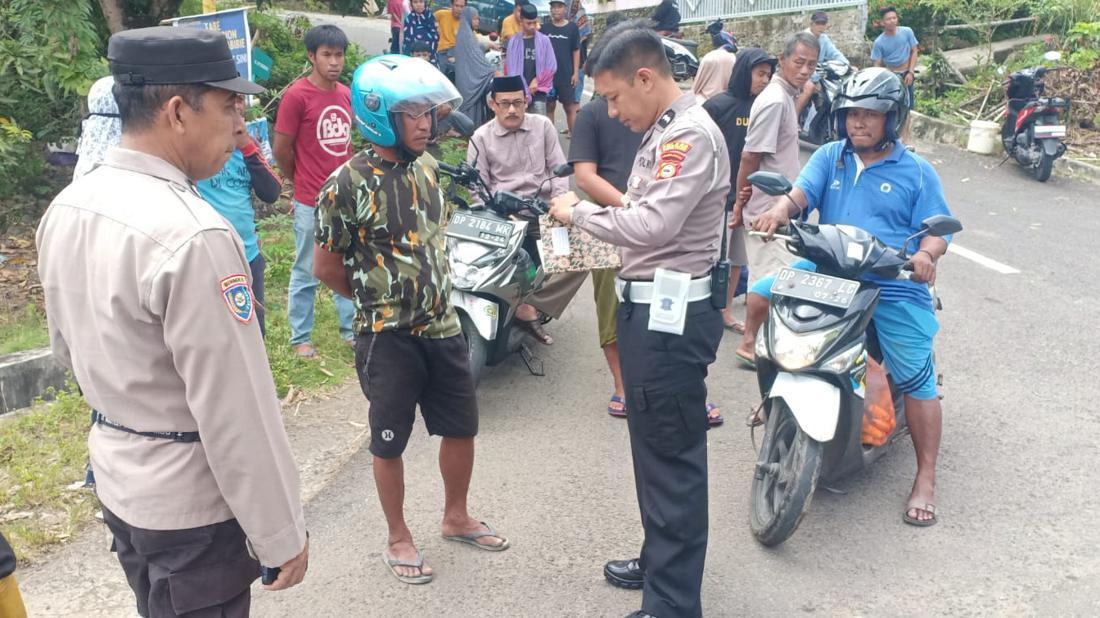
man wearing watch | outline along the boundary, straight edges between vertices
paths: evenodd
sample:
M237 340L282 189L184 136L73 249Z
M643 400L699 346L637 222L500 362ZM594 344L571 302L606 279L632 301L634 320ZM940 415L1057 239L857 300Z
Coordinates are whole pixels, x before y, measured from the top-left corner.
M906 109L901 124L900 137L903 142L908 143L909 133L908 111L912 109L915 102L914 83L915 75L914 70L917 65L919 44L911 28L899 25L900 19L898 11L893 5L880 9L880 15L883 32L875 40L872 47L871 58L874 66L887 68L898 75L905 87L907 99L904 103Z
M607 101L609 115L643 136L627 182L628 208L604 208L567 193L552 200L551 215L621 248L622 265L616 285L620 302L617 316L617 334L626 399L627 418L644 539L638 559L608 561L603 572L610 583L619 587L644 589L641 610L631 616L701 617L700 593L708 535L706 374L715 357L723 326L721 313L711 301L711 274L719 256L725 200L729 190L729 157L723 135L691 93L683 94L674 80L659 37L649 28L634 22L619 25L604 34L590 55L595 88Z

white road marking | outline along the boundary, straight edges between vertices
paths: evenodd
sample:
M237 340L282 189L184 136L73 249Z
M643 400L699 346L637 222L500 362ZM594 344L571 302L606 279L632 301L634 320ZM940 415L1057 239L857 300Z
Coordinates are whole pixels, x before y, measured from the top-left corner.
M960 246L956 242L949 245L948 252L970 260L978 264L1002 274L1018 274L1022 271L982 255L978 253Z

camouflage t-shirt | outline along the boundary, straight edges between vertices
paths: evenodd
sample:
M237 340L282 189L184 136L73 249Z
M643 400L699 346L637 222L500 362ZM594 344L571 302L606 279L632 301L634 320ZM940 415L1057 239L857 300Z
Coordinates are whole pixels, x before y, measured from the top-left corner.
M385 161L368 147L331 174L318 195L316 213L316 241L326 250L341 254L349 277L357 312L354 329L358 333L407 330L416 335L434 338L452 337L461 333L458 316L450 302L451 284L443 231L447 213L437 176L437 163L428 153L409 165Z

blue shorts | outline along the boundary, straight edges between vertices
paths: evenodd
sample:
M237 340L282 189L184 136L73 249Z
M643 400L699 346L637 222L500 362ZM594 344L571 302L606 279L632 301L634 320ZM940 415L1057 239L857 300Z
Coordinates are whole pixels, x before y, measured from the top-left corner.
M933 312L905 301L888 301L880 299L872 318L886 365L895 383L902 392L918 400L932 400L938 397L935 367L933 361L933 338L940 328ZM749 291L770 299L774 274L757 280ZM804 259L792 263L791 268L816 272L816 264Z

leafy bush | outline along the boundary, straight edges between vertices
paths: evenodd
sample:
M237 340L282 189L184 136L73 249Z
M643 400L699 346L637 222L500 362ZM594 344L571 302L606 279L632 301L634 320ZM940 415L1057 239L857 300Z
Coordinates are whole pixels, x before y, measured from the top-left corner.
M1100 0L1029 0L1029 14L1040 18L1040 30L1057 34L1067 33L1076 23L1094 19L1100 14Z
M0 197L22 193L33 188L45 149L27 142L25 133L14 133L16 127L31 134L28 139L37 142L55 142L75 137L78 132L83 100L93 82L107 73L106 63L102 57L102 41L94 24L91 0L73 0L65 2L40 2L36 0L0 0L0 83L4 84L0 97L0 117L9 119L0 141L0 176L5 180L0 185Z
M869 0L867 7L867 36L873 40L882 32L881 20L879 15L882 8L893 6L898 10L901 25L912 28L922 45L927 45L926 38L929 42L933 35L933 22L935 15L934 7L924 1L912 0L897 1L893 0Z

